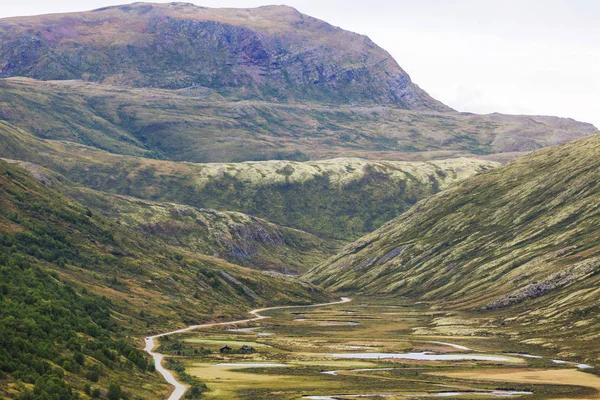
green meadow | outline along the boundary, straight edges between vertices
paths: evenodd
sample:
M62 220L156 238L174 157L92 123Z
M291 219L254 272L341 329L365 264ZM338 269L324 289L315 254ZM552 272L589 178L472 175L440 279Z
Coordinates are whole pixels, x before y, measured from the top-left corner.
M208 399L290 399L412 398L447 397L458 398L579 399L594 398L600 386L600 378L577 367L574 363L558 364L539 346L516 343L507 339L500 331L484 335L462 330L462 316L433 311L426 304L416 304L383 298L356 298L350 303L310 308L290 308L263 312L269 318L240 325L212 327L162 339L159 351L185 366L185 373L205 383L207 388L202 397ZM406 354L410 356L455 357L459 360L422 360L380 357L368 359L342 358L351 354L364 355L373 353ZM428 330L444 317L446 332L439 330L434 334ZM238 350L243 344L253 347L255 352L241 354ZM219 348L226 345L233 349L228 353L220 353ZM536 355L543 358L531 358L520 354ZM498 377L507 376L505 381Z

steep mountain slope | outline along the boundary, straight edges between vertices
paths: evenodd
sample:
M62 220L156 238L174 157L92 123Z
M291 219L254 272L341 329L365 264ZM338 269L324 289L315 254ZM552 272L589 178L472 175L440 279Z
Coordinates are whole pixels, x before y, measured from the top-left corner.
M143 373L148 366L142 353L133 351L137 338L150 332L193 322L238 316L258 304L308 302L325 298L323 294L309 285L273 273L265 274L228 263L222 260L169 245L152 236L143 236L70 200L48 186L52 182L39 173L33 175L19 167L0 160L0 297L1 309L0 396L12 391L22 392L29 387L14 385L16 379L28 384L38 397L44 391L73 399L74 391L84 391L85 382L107 390L111 379L123 383L129 394L148 399L166 391L165 385ZM152 385L140 384L151 380ZM31 361L23 362L23 356Z
M284 6L270 6L251 9L213 9L198 7L188 3L153 4L136 3L129 5L103 8L89 12L3 19L0 23L0 66L3 76L26 76L46 80L80 79L124 85L178 89L196 85L210 88L222 94L240 98L291 100L313 100L328 103L393 104L402 108L447 111L451 109L431 98L415 85L390 55L364 36L348 32Z
M476 155L491 157L499 153L514 157L513 152L524 152L572 140L597 132L594 126L563 118L535 116L485 115L408 110L378 105L321 105L313 103L264 102L255 100L232 101L206 89L182 90L166 90L149 88L135 89L74 81L59 81L45 82L22 78L0 79L0 118L41 138L66 140L92 146L115 153L190 162L232 162L275 159L287 159L299 161L351 156L372 159L401 160L424 160Z
M600 323L600 247L599 243L600 201L600 134L565 145L544 149L505 166L466 180L420 203L401 216L345 248L341 253L308 273L307 278L335 290L357 290L368 293L385 293L413 297L449 307L486 310L490 315L511 316L510 323L521 322L523 329L586 341L596 338Z
M194 252L220 258L236 264L250 268L296 274L305 271L333 254L338 246L302 231L281 226L269 222L243 213L218 211L198 208L172 203L160 203L117 195L112 195L68 184L62 186L60 190L81 203L109 218L117 220L141 234L159 238L162 242ZM36 166L31 166L32 171L37 170Z
M10 163L19 165L29 171L35 178L73 200L110 219L115 220L143 236L157 239L169 245L205 255L212 256L246 267L262 270L270 270L293 274L303 272L334 253L339 246L337 243L320 239L306 232L277 225L250 215L234 212L223 212L214 210L197 208L174 203L159 203L126 196L114 195L75 185L60 174L31 163L13 160L4 160Z
M223 211L237 211L263 218L278 224L303 230L326 238L353 239L376 228L397 215L419 200L459 180L496 166L496 163L470 159L443 160L419 163L383 161L379 162L356 159L340 159L309 162L274 161L221 164L204 164L180 163L117 155L64 141L41 140L0 120L0 157L29 161L54 170L76 183L98 190L156 201L164 201Z

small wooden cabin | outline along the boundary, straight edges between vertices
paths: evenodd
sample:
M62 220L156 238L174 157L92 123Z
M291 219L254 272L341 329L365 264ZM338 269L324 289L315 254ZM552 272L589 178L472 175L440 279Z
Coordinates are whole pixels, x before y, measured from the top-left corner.
M244 353L251 353L255 352L255 350L254 348L247 345L243 345L239 350L239 352Z
M227 345L224 346L220 347L219 351L221 352L219 353L228 353L233 349Z

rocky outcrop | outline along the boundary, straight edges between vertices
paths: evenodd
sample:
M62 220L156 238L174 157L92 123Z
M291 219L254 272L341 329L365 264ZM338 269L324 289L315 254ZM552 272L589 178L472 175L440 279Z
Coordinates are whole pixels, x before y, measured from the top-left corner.
M210 9L182 3L158 4L135 3L131 5L105 8L89 12L6 19L0 21L0 77L25 76L45 80L81 79L91 81L143 87L155 87L175 89L189 87L206 87L224 95L242 98L351 104L382 104L417 110L451 111L448 107L432 98L414 84L388 53L364 36L348 32L284 6L274 6L251 9Z
M600 258L596 257L570 266L564 270L550 275L540 282L533 282L528 284L524 287L518 289L487 305L485 308L492 309L508 307L522 302L526 300L540 297L552 291L560 289L570 284L588 277L592 274L598 274L600 271Z

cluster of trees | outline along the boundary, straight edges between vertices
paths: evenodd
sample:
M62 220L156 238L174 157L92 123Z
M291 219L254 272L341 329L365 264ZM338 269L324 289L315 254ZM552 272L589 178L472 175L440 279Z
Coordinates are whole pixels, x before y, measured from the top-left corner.
M58 275L49 273L34 265L27 256L6 253L0 249L0 380L8 379L35 385L33 392L27 390L21 395L21 399L73 399L78 395L65 380L65 373L77 374L92 382L97 382L106 369L138 368L143 371L154 368L148 362L146 356L123 339L117 339L120 332L110 314L110 301L105 298L77 292L70 285L59 280Z
M116 274L142 273L141 267L119 248L123 241L116 240L112 232L120 229L108 220L96 216L88 209L67 199L36 180L22 169L0 161L0 397L18 392L18 399L49 399L68 400L82 397L107 397L111 400L126 399L128 395L118 382L107 383L129 373L154 372L154 365L143 351L136 349L126 335L125 327L111 316L112 301L102 296L94 295L55 272L63 268L65 276L72 276L73 265L103 273L109 285L115 287L121 284Z
M185 345L182 341L177 341L171 344L166 344L170 339L163 339L161 346L159 350L162 353L169 353L173 355L182 356L194 355L195 356L201 355L204 356L212 353L211 349L207 349L202 346L198 347L191 345Z

